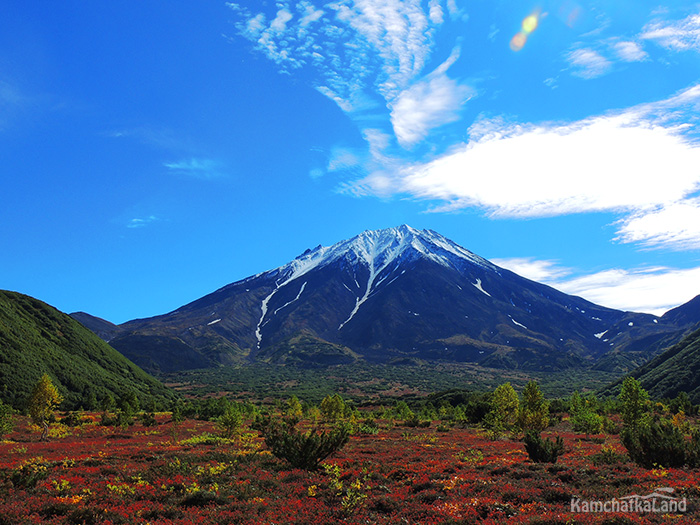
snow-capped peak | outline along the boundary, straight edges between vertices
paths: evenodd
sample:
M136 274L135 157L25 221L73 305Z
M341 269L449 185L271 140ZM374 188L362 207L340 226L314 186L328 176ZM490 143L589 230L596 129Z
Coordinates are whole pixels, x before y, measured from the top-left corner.
M278 269L284 280L296 278L315 268L326 266L343 258L352 263L363 263L370 268L384 268L405 257L413 259L422 256L444 266L454 266L458 261L470 263L485 268L494 270L498 269L493 264L454 243L440 234L431 230L418 230L406 225L379 230L368 230L350 239L339 242L329 247L319 246L312 250L308 250L291 262Z
M488 261L472 253L432 230L417 230L407 225L379 230L368 230L350 239L339 242L329 247L319 246L302 254L289 263L267 273L275 277L275 289L261 302L261 315L255 331L259 349L262 339L262 328L268 309L269 302L279 289L311 271L342 260L352 265L363 265L369 270L369 276L363 294L356 298L356 305L347 318L338 328L339 330L351 319L377 286L387 279L379 276L387 269L392 271L399 267L399 263L416 260L422 257L447 267L461 267L466 263L497 272L498 268Z

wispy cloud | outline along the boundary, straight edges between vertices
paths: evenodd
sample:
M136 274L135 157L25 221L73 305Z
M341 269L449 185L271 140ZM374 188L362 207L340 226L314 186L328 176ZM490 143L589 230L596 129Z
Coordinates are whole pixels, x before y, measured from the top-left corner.
M572 75L587 79L591 79L596 78L605 74L611 69L612 63L597 51L589 48L572 50L567 56L567 60L572 70Z
M193 146L191 141L185 139L172 129L160 127L141 126L132 128L115 129L104 133L105 136L117 139L131 139L143 144L161 149L172 150L191 149Z
M675 51L686 51L691 50L700 51L700 14L693 14L679 21L673 21L657 20L648 24L644 29L641 35L642 39L653 41L665 48Z
M432 129L436 128L459 119L459 111L467 100L475 94L474 90L466 85L462 85L447 76L447 70L459 58L459 48L455 48L451 57L434 71L402 92L391 105L391 120L398 142L405 147L409 147L424 139Z
M627 40L629 41L618 41L611 44L614 51L619 59L625 62L638 62L648 59L648 54L643 49L641 45L637 42Z
M153 215L145 217L133 218L127 222L126 227L131 229L138 228L142 228L152 223L160 220L159 218Z
M694 136L700 96L699 85L666 100L569 123L539 124L522 124L500 120L481 120L472 127L469 141L428 162L379 169L347 188L355 194L407 194L417 198L437 201L434 212L478 207L493 217L544 217L586 212L614 211L625 215L619 227L619 241L624 242L643 242L650 246L690 246L689 240L697 230L683 229L682 221L700 208L693 194L700 189L700 177L696 168L700 163L700 146Z
M574 269L560 266L557 262L527 258L515 258L513 259L493 259L494 263L515 272L524 277L547 284L569 294L580 296L597 304L626 311L644 312L659 315L692 299L700 288L700 267L683 269L664 267L622 269L617 268L586 274L582 274Z
M195 157L172 162L164 163L164 166L175 173L191 177L203 179L212 179L224 176L222 170L223 166L222 163L216 160L205 158L193 158Z
M339 0L324 3L321 9L306 0L277 2L274 11L257 12L241 4L228 4L239 17L236 27L238 34L250 41L258 51L277 64L282 72L291 74L300 69L311 75L314 88L332 100L346 113L360 122L366 120L368 110L392 127L396 139L401 146L408 148L427 138L432 130L456 120L458 112L474 91L458 80L448 77L447 70L460 54L458 49L437 69L426 75L423 70L434 51L434 36L449 15L451 19L461 15L453 0L430 0L427 4L418 0Z
M626 243L637 243L650 247L664 247L677 250L700 249L700 198L690 198L648 211L639 212L620 221L617 240Z

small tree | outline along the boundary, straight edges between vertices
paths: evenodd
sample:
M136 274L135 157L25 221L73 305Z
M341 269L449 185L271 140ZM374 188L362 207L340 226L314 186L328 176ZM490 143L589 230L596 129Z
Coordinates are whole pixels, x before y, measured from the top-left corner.
M230 403L223 415L217 418L217 425L223 436L229 439L240 433L243 419L241 411L234 405Z
M618 398L621 405L620 410L621 416L625 430L629 432L636 432L640 429L649 425L650 421L649 406L649 396L646 390L642 388L640 383L635 379L630 376L624 379L621 391Z
M540 432L546 428L549 424L549 404L544 398L539 388L538 384L534 381L530 381L525 387L517 418L517 426L525 432L529 430Z
M595 397L591 398L583 399L576 391L572 396L570 407L570 421L573 429L577 432L584 432L587 434L599 434L603 429L605 420L604 417L596 413L594 407L597 403Z
M346 405L340 394L335 394L332 396L328 395L321 401L320 408L321 412L324 418L329 421L336 421L342 418L346 409Z
M303 408L301 403L297 396L293 395L287 402L287 410L286 412L288 417L292 418L301 419L303 412Z
M505 432L512 430L517 420L519 404L519 399L517 394L509 382L495 388L491 402L491 407L484 420L484 425L489 431L494 439L498 437Z
M415 417L413 412L405 401L401 400L396 403L393 409L393 414L396 419L409 420Z
M43 426L41 441L46 441L48 437L48 421L54 410L62 403L63 398L51 380L48 374L44 374L40 379L35 386L29 402L29 413L35 423Z

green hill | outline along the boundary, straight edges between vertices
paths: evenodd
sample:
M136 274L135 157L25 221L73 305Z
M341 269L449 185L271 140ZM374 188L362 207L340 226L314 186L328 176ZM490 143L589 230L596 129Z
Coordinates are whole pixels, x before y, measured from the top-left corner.
M647 363L628 374L637 379L653 398L674 398L681 392L686 392L694 404L700 404L700 330L696 330ZM604 394L618 394L622 383L621 380L604 390Z
M0 290L0 400L21 409L30 395L33 387L44 372L48 373L64 397L61 409L90 408L89 404L100 401L110 395L116 399L128 391L133 391L143 405L168 403L176 397L175 393L127 359L74 319L41 301L22 294Z

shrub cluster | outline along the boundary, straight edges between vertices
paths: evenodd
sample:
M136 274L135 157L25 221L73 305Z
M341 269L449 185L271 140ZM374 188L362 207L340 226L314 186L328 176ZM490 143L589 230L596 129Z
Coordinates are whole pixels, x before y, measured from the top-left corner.
M627 449L631 459L643 467L650 468L657 466L670 467L680 467L687 466L691 468L700 466L700 432L695 432L691 439L687 439L680 429L667 420L663 420L635 429L625 429L621 435L622 443Z
M255 426L263 435L266 444L274 456L289 462L293 467L308 470L317 470L321 462L340 449L348 442L350 435L350 427L346 424L341 424L330 430L322 430L317 427L304 432L296 427L297 419L273 419L268 417L256 422Z
M564 451L564 444L561 436L557 436L555 440L543 439L539 433L531 430L525 433L524 441L526 450L531 460L538 463L556 463L557 459Z

